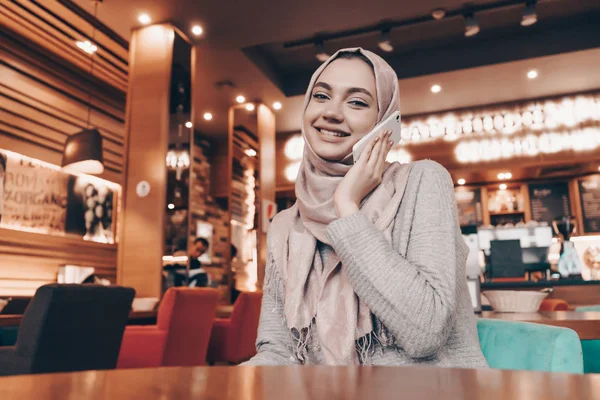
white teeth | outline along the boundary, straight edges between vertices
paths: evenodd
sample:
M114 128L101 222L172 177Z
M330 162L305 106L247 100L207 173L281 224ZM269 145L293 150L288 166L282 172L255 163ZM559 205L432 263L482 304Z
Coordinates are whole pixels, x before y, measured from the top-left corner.
M347 136L346 134L338 132L326 130L327 129L319 129L321 133L322 133L333 136L339 137L343 137Z

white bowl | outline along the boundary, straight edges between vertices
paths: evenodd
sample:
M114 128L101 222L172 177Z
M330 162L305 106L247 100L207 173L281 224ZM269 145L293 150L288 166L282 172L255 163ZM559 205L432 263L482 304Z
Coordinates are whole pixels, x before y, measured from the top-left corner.
M155 307L159 300L160 299L153 297L149 297L151 298L134 298L133 302L132 303L132 310L135 311L153 311Z
M537 312L544 298L548 296L549 292L529 291L497 290L481 292L488 299L495 312Z

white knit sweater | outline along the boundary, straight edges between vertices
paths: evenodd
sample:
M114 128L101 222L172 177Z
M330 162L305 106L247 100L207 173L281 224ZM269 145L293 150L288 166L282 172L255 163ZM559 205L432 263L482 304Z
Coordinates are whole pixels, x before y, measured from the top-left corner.
M475 320L467 286L465 265L468 251L460 232L452 182L448 173L442 166L432 161L420 161L414 163L409 176L404 196L395 220L391 246L382 235L360 211L330 224L326 230L332 246L318 245L323 258L333 251L339 256L356 293L370 309L380 337L391 336L391 340L372 342L368 356L361 363L372 365L396 365L419 364L474 368L488 366L480 348ZM271 256L266 267L266 276L257 344L258 354L244 365L277 365L302 363L296 355L294 338L286 325L283 310L285 288ZM311 364L324 363L314 325L311 340L307 344L308 358L304 363Z

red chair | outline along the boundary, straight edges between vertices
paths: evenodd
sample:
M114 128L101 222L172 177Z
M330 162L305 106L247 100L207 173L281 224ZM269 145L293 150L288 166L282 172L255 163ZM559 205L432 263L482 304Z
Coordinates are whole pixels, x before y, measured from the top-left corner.
M207 349L213 324L216 307L219 295L218 291L211 289L189 288L178 287L167 290L159 307L157 318L157 325L147 326L128 326L125 330L118 361L117 368L137 368L167 366L193 366L205 364Z
M262 292L241 292L235 303L231 317L228 319L216 319L214 324L209 346L207 360L211 363L221 363L236 364L247 360L256 354L256 345L257 333L260 315L262 296Z
M543 299L542 302L538 311L568 311L569 307L567 302L561 299Z

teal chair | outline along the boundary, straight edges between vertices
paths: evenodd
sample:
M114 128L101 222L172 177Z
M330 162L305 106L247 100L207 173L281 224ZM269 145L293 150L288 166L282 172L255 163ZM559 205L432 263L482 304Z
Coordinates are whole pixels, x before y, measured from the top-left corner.
M584 363L584 373L600 373L600 340L582 340L581 342L583 351ZM600 312L600 305L596 305L592 306L581 306L574 309L578 312Z
M571 329L549 326L540 324L508 321L481 318L477 321L480 343L483 353L491 368L514 370L528 370L552 372L563 372L581 374L584 370L581 343L577 334Z
M575 308L575 311L580 312L600 312L600 305L594 305L592 306L580 306Z

